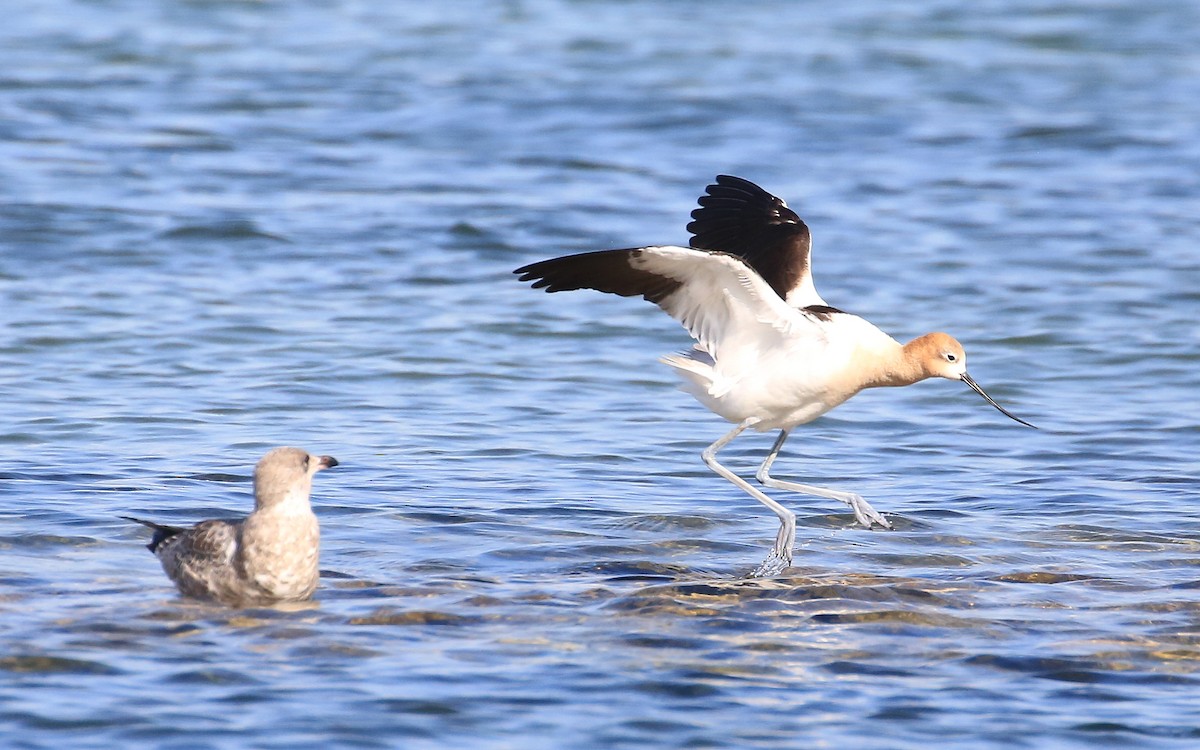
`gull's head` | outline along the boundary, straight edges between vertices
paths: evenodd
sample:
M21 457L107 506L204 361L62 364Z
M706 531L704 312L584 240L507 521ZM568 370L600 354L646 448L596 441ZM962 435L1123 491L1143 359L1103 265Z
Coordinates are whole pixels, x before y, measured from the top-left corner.
M311 490L312 477L319 471L339 465L334 457L313 455L302 449L291 447L280 447L270 451L257 463L254 474L254 486L256 510L290 502L298 502L307 507Z
M927 334L911 342L905 347L913 349L923 378L936 377L962 381L1000 412L1021 424L1031 427L1035 426L1015 416L1002 407L987 394L969 375L966 368L966 354L961 344L950 335L938 332Z

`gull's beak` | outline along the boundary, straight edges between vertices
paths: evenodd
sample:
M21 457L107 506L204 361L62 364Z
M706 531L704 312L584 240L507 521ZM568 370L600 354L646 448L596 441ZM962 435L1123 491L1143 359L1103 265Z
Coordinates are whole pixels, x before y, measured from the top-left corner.
M325 455L319 457L318 464L319 469L325 469L335 467L339 465L337 459L331 456Z
M1002 407L989 396L965 371L961 376L961 380L966 383L969 387L985 399L991 405L1008 417L1024 425L1037 429L1034 425L1019 418L1012 414Z

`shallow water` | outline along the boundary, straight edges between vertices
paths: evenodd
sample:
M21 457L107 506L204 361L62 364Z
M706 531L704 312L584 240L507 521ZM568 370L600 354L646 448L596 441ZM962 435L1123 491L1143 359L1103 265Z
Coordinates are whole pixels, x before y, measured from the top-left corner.
M0 35L0 399L0 745L11 747L928 747L1195 747L1200 741L1199 381L1200 10L1186 3L845 4L835 10L790 4L554 2L429 4L184 2L165 5L56 0L12 3ZM965 341L973 374L997 400L1043 429L1021 429L953 382L866 393L791 438L776 473L861 492L898 527L891 533L861 531L835 502L783 495L800 519L795 566L775 580L747 580L777 531L772 515L704 468L698 452L728 427L682 394L656 356L686 346L686 335L650 304L586 293L547 296L514 282L511 268L558 253L688 239L683 228L696 197L716 173L740 174L785 197L812 225L821 294L903 339L941 328ZM322 589L303 607L230 611L179 599L143 546L146 533L116 517L129 512L174 523L245 513L254 460L280 443L335 455L343 465L317 478L314 505L323 525ZM722 456L749 475L772 437L743 437Z

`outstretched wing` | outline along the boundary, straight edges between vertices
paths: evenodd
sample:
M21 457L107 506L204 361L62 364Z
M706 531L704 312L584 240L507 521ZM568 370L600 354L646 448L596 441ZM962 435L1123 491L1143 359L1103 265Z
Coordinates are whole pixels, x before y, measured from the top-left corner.
M693 236L690 243L692 247L728 253L744 259L780 297L793 307L827 306L813 286L810 260L811 236L807 225L784 202L748 180L728 175L719 175L699 200L700 208L693 210L687 229Z
M812 318L789 306L744 260L726 253L672 246L657 246L641 248L603 251L560 257L517 268L521 281L533 281L532 287L554 292L586 288L626 296L642 295L680 322L714 359L720 359L722 350L752 348L760 350L770 348L804 327L819 335L819 328Z

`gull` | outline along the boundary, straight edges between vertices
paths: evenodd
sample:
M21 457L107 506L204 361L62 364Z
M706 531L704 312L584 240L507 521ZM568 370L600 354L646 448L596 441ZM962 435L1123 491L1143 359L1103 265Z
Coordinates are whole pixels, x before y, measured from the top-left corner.
M721 174L706 190L686 229L693 235L689 247L653 246L591 252L543 260L514 270L520 280L551 292L591 289L623 296L643 296L681 323L696 342L691 350L661 357L683 380L682 387L702 404L736 426L705 449L701 457L708 467L777 514L781 525L771 553L752 575L773 576L791 564L795 535L795 514L717 461L717 453L745 430L780 432L755 476L763 486L838 500L848 505L861 525L891 528L891 523L855 493L777 479L768 473L793 428L817 419L866 388L910 385L932 377L961 381L1007 417L1034 428L996 403L967 373L964 347L946 332L927 333L903 345L865 319L828 305L816 292L810 268L811 237L807 224L781 200L746 179Z
M213 600L233 607L310 599L318 584L319 526L310 504L312 480L317 471L339 465L332 456L315 456L299 448L283 447L270 450L258 463L254 472L255 510L239 521L207 520L185 529L127 516L122 517L151 528L155 533L147 547L160 561L165 572L184 596Z

